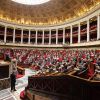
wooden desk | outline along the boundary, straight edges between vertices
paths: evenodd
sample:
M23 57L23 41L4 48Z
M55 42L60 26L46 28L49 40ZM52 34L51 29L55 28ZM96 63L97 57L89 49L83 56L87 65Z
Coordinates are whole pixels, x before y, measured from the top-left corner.
M24 68L17 66L18 73L24 75L25 75L25 68Z

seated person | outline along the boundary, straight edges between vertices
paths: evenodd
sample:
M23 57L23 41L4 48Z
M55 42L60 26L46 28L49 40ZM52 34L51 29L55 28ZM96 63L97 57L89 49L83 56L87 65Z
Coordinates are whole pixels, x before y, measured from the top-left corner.
M79 66L77 69L76 75L79 75L87 71L88 67L87 69L87 63L84 62L84 64ZM76 68L73 69L76 70Z
M97 64L95 71L95 75L93 79L96 80L100 81L100 68Z
M97 64L100 68L100 58L98 58L97 63Z

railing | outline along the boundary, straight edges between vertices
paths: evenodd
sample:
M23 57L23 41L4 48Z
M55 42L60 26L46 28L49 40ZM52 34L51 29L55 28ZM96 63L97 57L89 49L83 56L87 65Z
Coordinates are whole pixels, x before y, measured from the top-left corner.
M58 100L100 100L97 98L100 98L100 82L96 82L88 81L88 80L77 77L72 76L68 75L64 75L62 76L52 76L36 77L29 77L28 80L28 85L27 89L35 92L42 93L46 95L50 95L55 96L58 98L61 98Z

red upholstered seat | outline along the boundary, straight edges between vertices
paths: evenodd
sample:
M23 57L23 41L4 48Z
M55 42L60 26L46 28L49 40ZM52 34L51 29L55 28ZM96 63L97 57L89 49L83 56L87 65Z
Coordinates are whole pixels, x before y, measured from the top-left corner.
M95 72L95 67L94 63L90 63L89 67L88 68L88 78L93 76Z
M25 96L25 91L23 90L20 94L20 98L23 100L24 100Z
M17 74L16 77L17 79L23 77L25 75Z

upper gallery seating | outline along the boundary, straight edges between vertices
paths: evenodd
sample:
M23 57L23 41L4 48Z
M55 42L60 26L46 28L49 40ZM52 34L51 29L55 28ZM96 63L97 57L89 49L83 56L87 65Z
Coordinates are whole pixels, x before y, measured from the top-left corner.
M97 41L97 21L92 21L94 22L90 23L90 31L89 29L90 33L90 41ZM82 43L87 42L86 37L87 39L87 29L86 25L87 24L83 25L82 24L80 32L81 38L80 42ZM73 44L76 43L78 43L78 27L73 27L73 31L72 34L73 32L72 38ZM5 43L6 45L6 43L10 44L8 43L12 44L13 42L13 34L12 36L13 32L12 34L13 31L13 29L11 29L10 30L12 30L12 31L10 31L9 30L9 27L7 30L7 39ZM16 44L21 43L21 31L20 31L16 29L15 41L14 43ZM65 42L66 44L70 44L70 29L65 29ZM58 30L58 44L62 44L63 42L63 30ZM51 44L54 45L56 44L56 34L55 32L51 32ZM4 43L4 27L3 30L1 26L0 31L0 42L1 44ZM24 29L23 40L23 44L28 44L28 38L26 40L26 37L28 37L28 34ZM44 34L44 43L46 46L49 42L49 34L47 31L47 34ZM37 40L37 44L40 44L38 45L42 44L42 34L39 34L38 32ZM31 31L31 35L32 39L30 39L30 44L34 44L33 45L35 44L35 34L34 32L32 33ZM33 40L34 37L34 42Z

